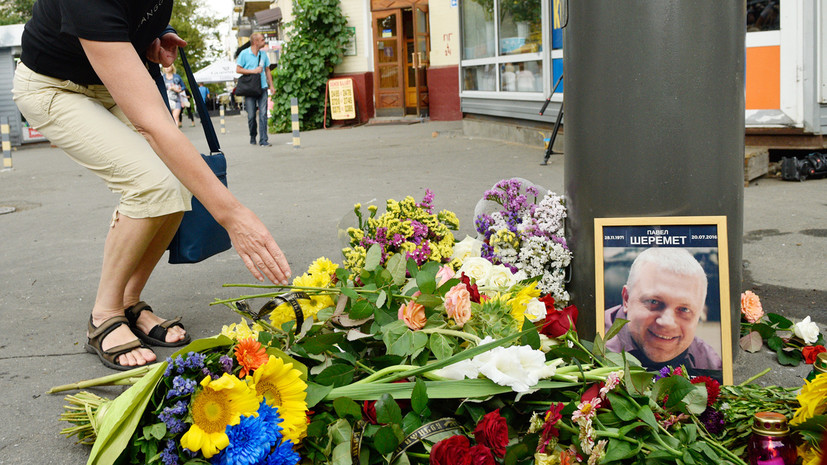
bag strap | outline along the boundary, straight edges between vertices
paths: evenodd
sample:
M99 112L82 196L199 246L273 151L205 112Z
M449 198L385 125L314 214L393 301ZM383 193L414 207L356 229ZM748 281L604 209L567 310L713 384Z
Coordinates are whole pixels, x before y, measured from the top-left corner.
M200 92L191 92L192 98L194 99L202 126L210 149L211 154L221 152L220 145L212 122L210 118L205 104ZM181 59L191 89L198 89L197 84L187 59L184 49L179 47Z

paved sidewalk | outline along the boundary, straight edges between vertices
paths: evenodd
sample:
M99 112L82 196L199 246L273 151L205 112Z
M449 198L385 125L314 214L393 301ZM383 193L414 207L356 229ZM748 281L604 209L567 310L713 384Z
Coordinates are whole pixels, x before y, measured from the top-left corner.
M89 451L58 434L64 395L45 395L49 387L112 373L84 350L86 320L93 303L105 235L117 199L96 177L68 159L60 150L43 143L13 152L14 170L0 173L0 205L16 206L17 212L0 216L0 334L4 335L0 350L0 410L5 421L0 424L0 464L83 464ZM473 233L473 207L484 191L503 178L522 177L561 193L563 188L563 156L554 154L548 166L540 166L542 149L462 136L461 122L430 122L425 124L372 126L303 132L299 149L290 146L291 134L270 135L271 147L250 146L244 114L226 118L227 134L218 134L229 163L229 185L237 197L260 216L290 260L294 275L303 273L312 260L322 255L341 262L338 223L357 201L366 204L411 195L420 200L428 187L436 193L435 207L455 211L462 225L457 239ZM827 282L824 265L827 252L827 180L787 183L774 179L760 179L745 190L745 286L761 294L766 310L800 318L808 314L821 323L827 322ZM213 298L238 296L243 290L221 288L222 283L250 283L254 281L236 254L230 250L197 265L159 265L143 296L162 316L182 315L190 333L196 338L214 335L222 326L239 319L224 307L208 307ZM735 377L737 383L769 366L774 372L763 380L771 384L797 386L808 369L778 367L770 353L738 356ZM207 149L199 126L183 128L202 150ZM97 394L114 398L123 388L94 389ZM174 349L156 349L160 359Z

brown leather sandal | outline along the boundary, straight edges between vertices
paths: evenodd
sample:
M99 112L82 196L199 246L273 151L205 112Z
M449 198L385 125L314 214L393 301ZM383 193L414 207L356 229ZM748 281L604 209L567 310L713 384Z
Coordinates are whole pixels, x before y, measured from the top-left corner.
M138 303L125 309L125 316L129 323L129 326L139 339L150 345L164 347L177 347L185 345L191 341L190 335L187 333L182 340L170 343L165 340L169 327L177 326L185 330L186 328L180 323L181 317L170 320L166 320L152 328L147 335L137 327L137 321L142 311L147 311L152 312L151 306L140 300Z
M106 350L102 349L102 341L114 330L122 325L128 325L128 320L123 316L116 316L104 321L99 327L93 326L91 314L88 325L88 340L85 347L88 352L96 354L104 365L115 370L125 371L133 369L144 365L123 365L117 362L119 356L130 352L139 348L149 348L137 339L124 344L119 345Z

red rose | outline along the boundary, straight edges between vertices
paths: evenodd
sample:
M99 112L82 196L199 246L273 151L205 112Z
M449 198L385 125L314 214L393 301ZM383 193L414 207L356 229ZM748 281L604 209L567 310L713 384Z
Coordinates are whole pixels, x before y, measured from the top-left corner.
M814 346L807 346L802 349L802 353L807 364L813 364L815 361L819 353L827 351L825 347L821 345L816 345Z
M555 300L551 294L547 294L547 295L540 297L538 300L545 304L547 314L550 312L555 311L555 307L554 306Z
M474 436L477 442L486 446L497 456L502 458L505 454L505 448L508 442L508 428L506 420L499 413L499 409L496 409L483 417L477 425L474 431Z
M496 461L491 450L487 447L481 444L477 444L469 449L470 465L496 465Z
M366 421L374 425L378 424L376 418L376 412L375 405L376 401L371 401L365 400L362 407L363 415Z
M470 282L470 278L463 272L460 277L461 282L465 285L470 295L471 302L477 303L481 303L480 294L478 290L478 286L475 284L472 285Z
M577 308L573 305L571 305L559 311L554 310L547 313L545 321L539 332L549 337L555 338L566 334L570 328L574 329L578 314Z
M456 435L438 442L432 447L430 455L430 465L471 465L471 456L469 455L470 445L468 438L462 435Z

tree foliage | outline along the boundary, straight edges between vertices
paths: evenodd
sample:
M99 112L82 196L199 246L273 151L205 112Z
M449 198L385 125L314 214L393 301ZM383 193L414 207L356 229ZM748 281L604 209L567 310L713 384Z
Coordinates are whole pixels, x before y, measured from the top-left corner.
M33 4L35 0L4 0L0 5L0 25L22 24L28 21L31 17Z
M204 0L175 0L170 25L177 31L178 35L188 43L185 49L190 66L195 71L213 62L222 52L214 46L221 41L216 28L224 18L215 18L205 15L203 11ZM183 70L179 57L175 65L179 71ZM183 72L178 73L184 76Z
M340 0L293 0L293 8L294 20L287 24L289 33L279 61L279 65L274 72L274 85L276 89L271 127L276 132L287 132L291 130L290 98L295 97L298 101L299 119L304 130L322 128L324 116L325 85L335 66L342 61L344 47L348 40L347 19L340 10Z

